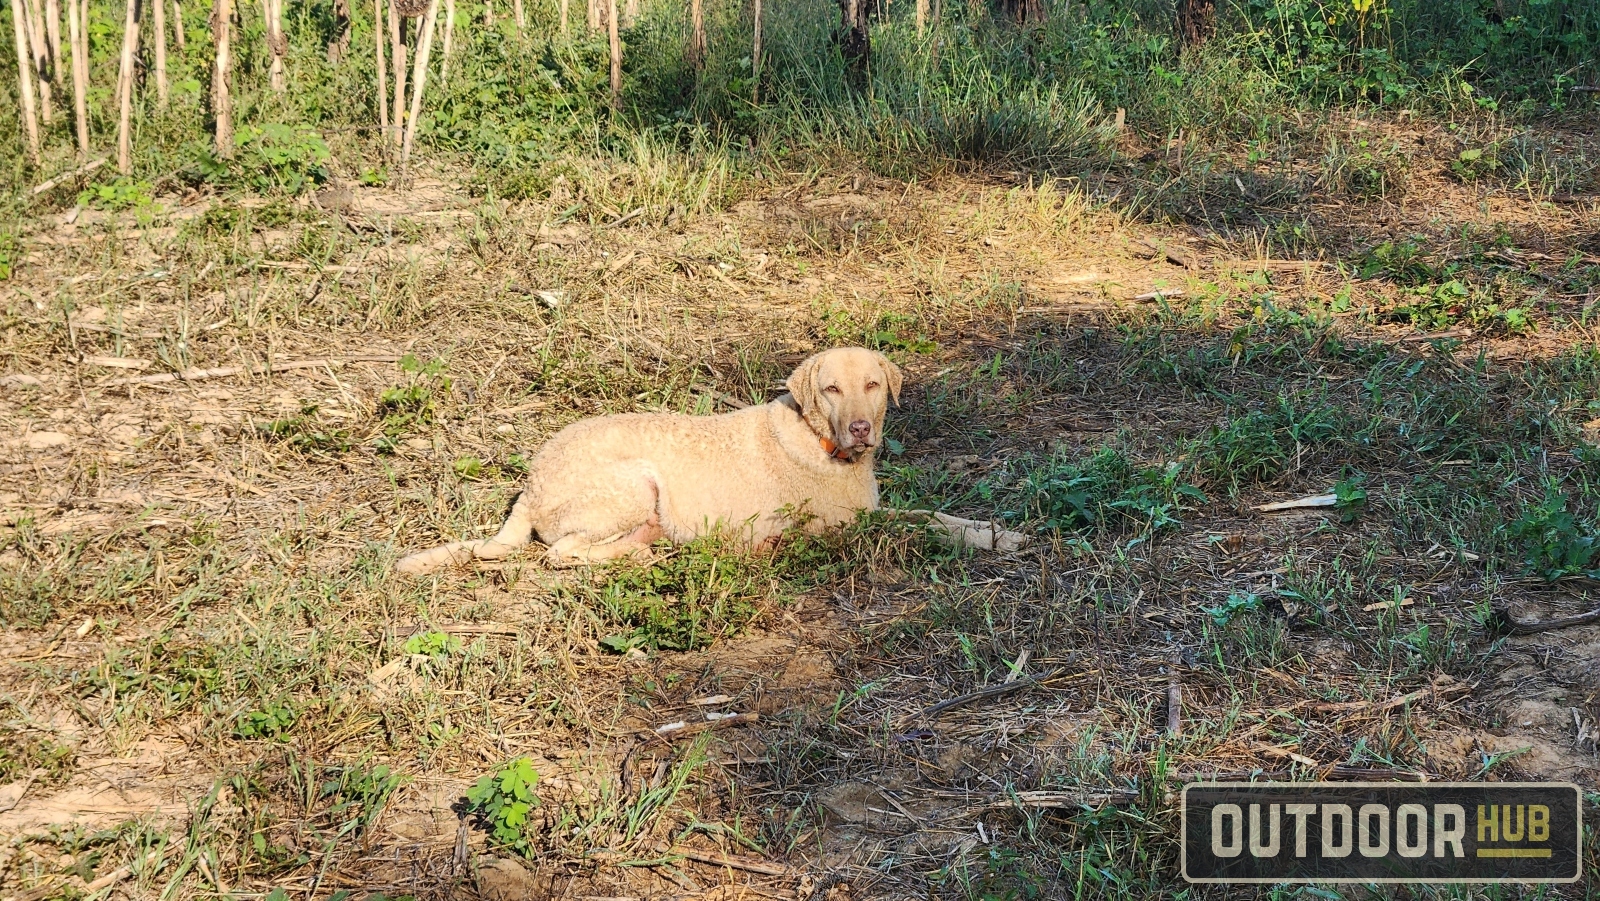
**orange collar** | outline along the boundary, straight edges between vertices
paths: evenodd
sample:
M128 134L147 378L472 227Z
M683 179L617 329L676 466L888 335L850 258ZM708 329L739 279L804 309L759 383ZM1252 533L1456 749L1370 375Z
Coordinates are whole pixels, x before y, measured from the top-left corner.
M849 452L839 448L831 439L824 437L819 438L821 449L832 458L843 461L851 462L852 458Z

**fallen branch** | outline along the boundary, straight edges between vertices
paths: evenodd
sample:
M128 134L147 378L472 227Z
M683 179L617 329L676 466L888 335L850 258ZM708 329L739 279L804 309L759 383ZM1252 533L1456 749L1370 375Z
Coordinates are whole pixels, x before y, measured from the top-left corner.
M31 196L38 196L74 179L92 172L109 162L109 157L102 157L67 172L54 177L32 188L30 192Z
M1295 509L1323 507L1333 506L1337 504L1337 496L1333 493L1259 505L1255 509L1260 512L1272 512Z
M1541 621L1520 621L1511 616L1509 610L1503 607L1496 607L1493 612L1493 623L1501 630L1510 634L1532 634L1583 625L1600 621L1600 608L1585 613Z
M923 719L930 719L951 709L981 700L988 700L1045 682L1059 674L1061 669L1057 669L1040 676L1022 676L1014 681L1001 683L939 702L923 710L919 716Z
M1029 536L1019 532L1003 529L996 522L965 519L934 511L922 510L888 511L896 517L928 525L930 529L955 546L1004 553L1012 553L1028 546L1031 542Z
M1368 701L1321 703L1311 705L1311 709L1319 713L1342 712L1383 712L1407 705L1430 696L1441 698L1469 692L1472 686L1457 681L1447 676L1441 676L1427 687L1380 702Z
M1181 733L1181 718L1182 690L1181 677L1182 653L1174 647L1171 656L1167 692L1167 706L1166 729L1168 735L1176 737Z
M261 368L242 366L234 366L205 369L196 368L176 372L118 379L103 383L100 387L114 387L138 384L159 384L180 381L193 381L244 374L257 375L308 368L320 368L359 362L397 362L401 355L363 355L336 359L331 358L277 363Z
M788 876L793 874L788 867L778 864L693 850L681 847L666 847L658 844L655 849L664 856L675 856L707 865L735 869L770 876Z
M660 739L671 741L729 727L755 723L759 722L759 713L739 713L712 720L690 724L670 723L651 731L649 734Z
M1184 295L1186 291L1179 289L1174 289L1170 290L1158 290L1135 295L1131 300L1138 301L1146 301L1179 297Z
M976 809L980 811L1008 809L1017 807L1054 809L1083 806L1127 806L1137 800L1138 795L1135 791L1112 789L1095 791L1027 791L994 800Z

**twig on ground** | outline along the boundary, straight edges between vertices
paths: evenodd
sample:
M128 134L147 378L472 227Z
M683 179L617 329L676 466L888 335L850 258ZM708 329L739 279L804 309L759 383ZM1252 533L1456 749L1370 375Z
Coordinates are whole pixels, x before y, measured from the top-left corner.
M53 189L58 186L81 176L89 174L109 162L109 157L102 157L54 177L33 187L30 191L30 196L37 196Z
M1181 733L1181 721L1182 692L1181 675L1182 655L1180 649L1174 648L1171 654L1167 691L1167 703L1166 730L1168 735L1176 737Z
M729 727L755 723L759 722L759 713L739 713L713 720L689 724L685 723L670 723L648 733L659 739L671 741Z
M1470 692L1472 685L1459 682L1447 676L1439 676L1427 687L1380 702L1368 701L1321 703L1310 704L1311 709L1319 713L1342 712L1381 712L1401 707L1430 696L1441 698Z
M1530 634L1567 628L1596 622L1600 622L1600 608L1585 613L1541 621L1523 621L1515 619L1505 607L1496 607L1494 611L1493 623L1508 634Z
M178 372L117 379L102 383L101 387L114 387L138 384L142 385L168 383L176 381L192 381L246 374L256 375L309 368L319 368L361 362L395 362L401 359L400 355L364 355L341 358L331 358L277 363L261 368L241 366L220 367L208 369L189 369Z
M920 719L930 719L951 709L981 700L988 700L1045 682L1061 672L1059 668L1040 676L1023 676L1014 681L1001 683L939 702L923 710L920 715Z
M1325 494L1260 505L1255 508L1258 512L1273 512L1286 510L1334 506L1337 502L1337 496L1333 494Z

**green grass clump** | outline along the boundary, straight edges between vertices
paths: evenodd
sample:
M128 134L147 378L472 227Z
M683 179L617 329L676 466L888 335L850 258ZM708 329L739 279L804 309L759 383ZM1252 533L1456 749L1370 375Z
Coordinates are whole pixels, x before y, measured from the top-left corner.
M1581 575L1600 579L1600 543L1594 523L1581 520L1568 511L1572 499L1552 485L1539 502L1526 506L1519 517L1509 525L1508 531L1522 554L1522 561L1529 572L1551 581L1567 576Z
M1285 471L1305 449L1328 443L1344 431L1346 417L1339 409L1319 400L1302 403L1280 396L1276 405L1267 409L1250 411L1214 428L1196 443L1192 455L1194 472L1207 483L1235 492L1242 486L1267 481Z
M1116 448L1104 447L1082 462L1059 455L1025 472L1012 493L1012 507L1001 514L1007 521L1032 523L1043 530L1147 535L1179 524L1179 514L1188 506L1207 501L1203 492L1183 479L1180 466L1151 467L1139 465Z
M466 795L469 808L488 826L494 840L502 846L522 854L528 854L530 846L526 830L530 811L540 803L535 790L540 780L528 757L518 757L490 775L483 776Z

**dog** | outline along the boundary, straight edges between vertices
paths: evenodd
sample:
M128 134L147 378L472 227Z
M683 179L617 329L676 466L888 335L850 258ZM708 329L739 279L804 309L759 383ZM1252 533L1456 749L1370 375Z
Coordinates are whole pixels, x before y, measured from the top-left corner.
M405 557L395 565L401 573L422 574L475 559L499 559L528 544L533 535L548 546L547 557L554 564L591 563L640 554L661 538L680 544L723 528L755 548L773 548L783 530L797 523L812 532L841 524L879 506L874 461L889 403L898 404L903 379L900 369L882 354L862 347L824 350L802 362L786 380L787 393L768 403L721 415L623 414L592 418L569 425L550 440L531 462L528 482L499 533L491 539L452 543Z

